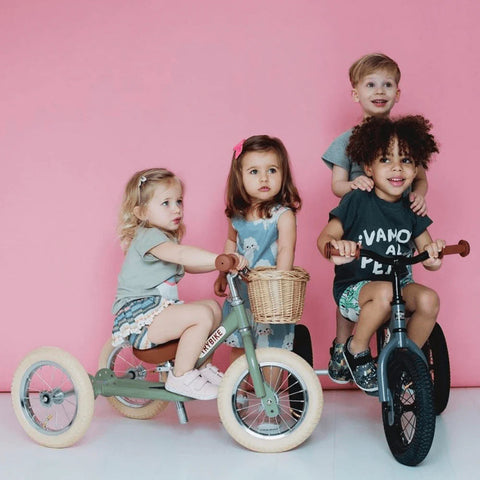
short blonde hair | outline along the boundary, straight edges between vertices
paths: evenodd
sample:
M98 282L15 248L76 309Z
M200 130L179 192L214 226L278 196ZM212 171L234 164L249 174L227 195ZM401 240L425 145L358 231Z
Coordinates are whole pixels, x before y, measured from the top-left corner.
M148 225L137 217L134 212L135 207L144 208L152 198L155 192L155 188L160 184L169 184L173 182L178 182L184 191L183 184L180 179L167 169L161 168L153 168L136 172L130 179L126 185L118 220L118 227L117 229L123 251L127 251L139 227ZM177 231L168 234L180 242L185 231L185 227L182 222Z
M386 55L381 53L371 53L363 56L351 65L349 72L349 76L352 87L355 88L362 78L371 73L378 70L386 70L393 74L398 85L401 77L401 73L398 64L392 59Z

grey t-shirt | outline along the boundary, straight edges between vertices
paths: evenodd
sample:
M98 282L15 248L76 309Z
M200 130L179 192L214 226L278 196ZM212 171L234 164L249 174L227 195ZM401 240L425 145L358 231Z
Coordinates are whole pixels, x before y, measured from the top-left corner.
M350 140L353 130L352 128L342 134L334 140L322 157L323 160L327 166L332 170L335 165L345 169L348 173L348 181L352 181L359 176L366 175L361 165L351 160L346 154L346 149ZM411 186L402 194L407 197L412 190Z
M118 284L116 298L111 311L115 314L127 303L138 298L142 298L150 296L161 296L161 292L158 287L167 280L172 279L176 284L184 275L184 266L173 263L165 262L148 252L154 247L168 241L173 241L163 232L157 228L146 228L140 227L137 232L128 250L118 278Z
M358 163L352 162L346 154L346 149L352 134L353 129L350 129L342 134L334 140L326 151L322 156L322 158L326 165L331 169L336 165L346 170L349 174L348 180L351 181L357 177L365 174L362 168Z

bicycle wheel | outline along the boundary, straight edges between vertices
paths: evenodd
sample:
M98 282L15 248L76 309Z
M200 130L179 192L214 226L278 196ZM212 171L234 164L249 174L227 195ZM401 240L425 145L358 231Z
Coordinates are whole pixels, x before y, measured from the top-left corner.
M433 384L435 414L439 415L444 411L448 403L450 390L450 367L448 350L444 334L439 324L437 323L431 333L430 337L422 348L427 360Z
M236 360L227 370L219 388L218 403L219 414L224 427L233 439L248 449L259 452L280 452L292 449L304 442L312 433L320 418L323 405L323 392L319 381L315 373L307 363L297 355L284 349L270 348L256 349L256 355L264 378L270 378L277 400L280 413L277 417L271 418L266 415L260 399L255 396L250 379L245 355ZM290 396L289 380L293 379L295 384L301 385L301 389L295 389L295 393L298 397L293 408Z
M78 360L70 354L56 347L42 347L31 352L23 359L14 374L11 390L12 401L15 414L18 420L25 431L35 442L48 447L61 448L70 446L77 442L85 433L91 421L94 410L94 394L90 378Z
M142 361L135 357L130 344L126 342L118 346L112 347L110 338L105 344L100 355L99 362L99 368L108 368L113 371L116 376L120 378L139 379L147 381L158 381L158 374L156 371L156 366ZM134 419L149 419L154 417L166 408L169 402L165 401L126 397L122 396L114 396L110 397L106 397L109 403L124 416Z
M435 413L433 403L433 395L431 378L423 359L408 350L398 349L393 353L388 365L388 382L393 400L393 424L389 425L388 414L388 402L383 402L382 407L382 416L385 434L390 449L396 460L405 465L414 466L420 463L427 455L432 445L435 429Z

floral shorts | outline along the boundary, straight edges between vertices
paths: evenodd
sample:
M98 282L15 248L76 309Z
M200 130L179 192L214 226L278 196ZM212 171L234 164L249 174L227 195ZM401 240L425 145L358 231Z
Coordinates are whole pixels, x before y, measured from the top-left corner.
M184 302L177 300L164 299L160 295L133 300L120 309L115 318L112 333L112 345L117 346L127 341L135 348L142 350L149 349L154 347L158 344L151 343L147 335L149 326L160 312L170 305Z
M349 286L345 289L339 300L339 309L342 316L348 320L354 322L358 322L359 315L361 309L358 302L360 292L363 286L372 281L368 280L365 280ZM401 279L400 284L402 288L413 282L412 277L408 276Z

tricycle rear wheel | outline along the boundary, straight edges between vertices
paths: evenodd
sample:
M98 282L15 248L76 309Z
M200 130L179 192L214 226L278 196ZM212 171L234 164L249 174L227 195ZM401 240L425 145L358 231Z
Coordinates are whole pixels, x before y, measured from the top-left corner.
M156 366L142 361L134 356L131 345L126 342L113 348L110 338L105 344L100 355L99 362L99 369L103 368L107 368L113 371L116 376L120 378L139 379L158 382L158 374L156 371ZM169 402L166 401L127 397L121 396L106 397L110 405L126 417L141 420L153 418L167 407Z

